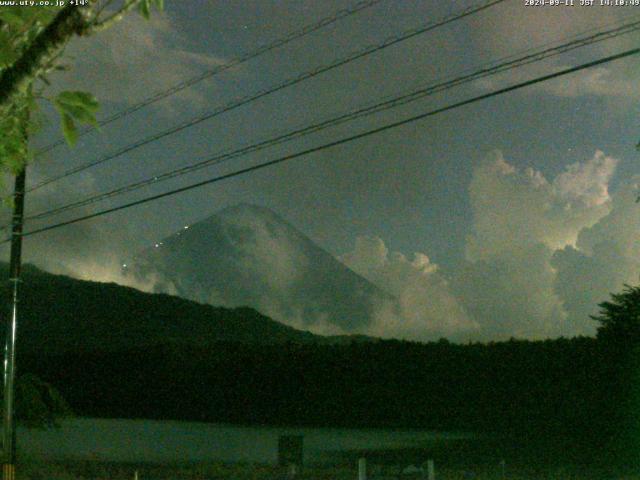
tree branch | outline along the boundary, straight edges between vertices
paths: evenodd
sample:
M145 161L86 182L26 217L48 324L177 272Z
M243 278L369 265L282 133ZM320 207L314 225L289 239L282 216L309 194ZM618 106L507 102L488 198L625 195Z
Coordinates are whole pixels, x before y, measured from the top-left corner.
M97 32L108 28L115 23L120 21L125 15L139 4L141 0L127 0L121 8L110 16L104 20L100 21L96 21L91 27L91 33Z
M11 104L13 97L34 81L40 69L47 64L54 55L58 54L72 36L76 35L80 36L88 33L90 25L88 18L89 9L68 5L59 12L48 26L38 35L30 46L14 64L4 70L0 76L0 112L4 111L7 106Z

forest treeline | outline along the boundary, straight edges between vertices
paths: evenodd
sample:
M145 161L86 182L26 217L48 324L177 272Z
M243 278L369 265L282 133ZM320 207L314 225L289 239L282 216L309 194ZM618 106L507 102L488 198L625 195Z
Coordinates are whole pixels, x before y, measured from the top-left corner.
M343 427L402 427L505 435L530 445L553 444L557 453L578 452L587 459L611 451L609 458L626 459L640 453L640 357L635 346L640 345L640 289L629 287L601 306L599 336L539 341L513 340L504 342L456 344L444 340L426 343L356 337L326 338L291 329L251 310L216 308L165 295L152 295L112 284L89 282L51 275L28 266L25 270L19 334L18 375L38 379L28 391L38 391L50 384L63 397L76 415L98 417L164 419L250 424Z
M427 344L393 341L339 345L294 344L268 345L221 342L205 348L176 345L98 353L94 352L22 357L20 367L57 387L77 415L98 417L168 419L247 424L364 427L400 427L466 431L508 435L515 438L566 443L587 455L592 451L612 450L618 459L626 452L633 454L628 433L633 431L633 369L628 368L629 357L591 337L542 341L512 341L490 344L455 345L444 341Z

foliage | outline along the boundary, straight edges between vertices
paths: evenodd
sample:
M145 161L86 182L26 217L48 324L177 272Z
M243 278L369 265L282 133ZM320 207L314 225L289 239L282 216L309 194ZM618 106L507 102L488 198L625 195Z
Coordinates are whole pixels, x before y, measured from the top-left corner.
M19 422L26 426L34 428L55 427L61 419L72 416L72 410L59 391L50 384L41 380L40 378L32 374L25 374L19 378L16 385L17 409L16 415Z
M39 35L55 13L55 9L47 8L6 8L0 9L0 71L7 69L19 59L29 44ZM0 130L3 134L0 138L0 161L3 167L15 174L29 158L26 137L32 133L35 126L34 117L29 118L29 112L35 110L36 104L35 95L31 89L19 93L4 115L0 115Z
M139 4L139 11L146 19L150 18L151 7L154 6L161 11L164 9L164 0L142 0Z
M47 98L42 94L49 82L48 73L65 68L59 62L65 47L72 37L87 35L108 27L120 19L127 12L137 6L145 18L149 17L151 5L161 10L163 6L162 0L124 0L118 9L107 11L111 0L89 2L85 8L67 3L67 7L39 6L18 6L0 8L0 133L0 173L9 172L15 175L22 170L33 156L29 149L29 139L39 125L38 110L38 99L50 100L60 115L63 134L70 146L78 140L77 124L82 123L97 127L96 113L99 105L93 94L76 91L63 91L52 99ZM69 411L61 395L50 385L33 376L25 376L16 384L17 414L28 423L45 426L54 424L57 417Z
M611 295L611 300L603 302L599 305L600 311L598 315L591 317L600 323L598 330L598 338L604 341L615 343L621 346L635 346L640 345L640 287L634 287L626 285L621 293L615 293Z
M38 126L39 120L37 114L40 99L49 100L60 114L62 131L68 144L74 145L78 137L77 123L97 126L96 114L99 105L94 96L88 92L69 91L60 93L52 99L42 95L49 83L48 76L52 71L66 69L60 62L65 46L72 37L88 35L108 27L121 19L124 14L136 7L144 17L148 19L152 7L162 10L164 0L124 0L118 8L109 10L112 0L90 2L86 8L70 5L63 7L32 7L16 6L0 8L0 85L3 90L0 97L0 169L16 174L32 157L29 151L28 140Z
M19 377L16 382L16 417L19 424L33 428L42 428L55 427L59 426L59 421L65 418L73 416L72 409L57 389L49 383L44 381L36 375L28 373Z
M0 162L2 162L2 167L14 174L20 171L24 163L30 159L30 155L28 149L28 144L26 140L34 128L35 123L27 120L30 111L34 109L35 103L32 96L26 95L22 95L19 101L13 105L9 115L0 116L0 128L3 134L0 138Z
M4 69L10 66L18 60L24 53L26 49L42 31L47 24L51 21L57 10L53 7L33 8L25 8L16 7L0 9L0 68Z
M98 126L95 115L99 107L97 100L92 95L85 92L75 91L66 91L59 94L54 100L54 104L62 119L63 132L66 140L71 146L76 143L78 136L76 122L86 123L95 127Z

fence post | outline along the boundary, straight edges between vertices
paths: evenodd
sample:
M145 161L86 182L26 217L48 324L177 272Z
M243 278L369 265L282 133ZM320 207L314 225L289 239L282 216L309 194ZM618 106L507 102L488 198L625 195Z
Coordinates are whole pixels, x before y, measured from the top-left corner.
M432 459L428 459L427 464L427 470L428 474L427 476L428 480L435 480L435 471L434 462Z
M365 480L367 479L366 468L366 458L363 457L358 459L358 480Z

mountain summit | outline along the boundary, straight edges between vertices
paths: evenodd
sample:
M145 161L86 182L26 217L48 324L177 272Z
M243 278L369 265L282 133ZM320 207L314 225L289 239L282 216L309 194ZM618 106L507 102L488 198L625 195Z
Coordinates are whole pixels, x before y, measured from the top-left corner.
M126 267L127 274L142 280L154 282L156 292L169 293L200 302L230 307L250 306L273 318L293 326L326 334L359 332L371 324L377 304L389 298L387 294L345 266L282 218L269 209L253 205L241 204L223 210L199 222L184 228L140 253Z

